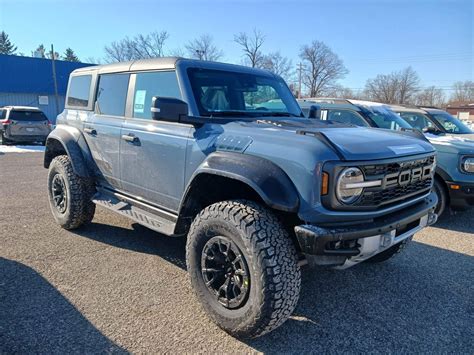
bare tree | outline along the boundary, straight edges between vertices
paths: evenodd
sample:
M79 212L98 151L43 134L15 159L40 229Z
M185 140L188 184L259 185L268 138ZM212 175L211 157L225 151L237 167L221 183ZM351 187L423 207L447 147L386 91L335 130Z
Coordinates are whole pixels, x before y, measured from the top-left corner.
M420 80L418 75L410 65L397 74L398 90L398 103L401 104L409 103L414 100L414 96L418 90Z
M234 35L234 42L235 42L242 47L243 54L246 59L251 67L262 67L264 62L265 57L262 52L261 49L265 39L265 35L260 31L254 28L252 33L250 35L244 32Z
M454 103L465 104L474 103L474 81L466 80L468 81L461 81L454 83L453 87L454 91L451 96L450 102Z
M188 54L191 58L195 58L200 60L215 61L219 60L223 55L222 50L218 49L213 43L213 38L208 34L204 34L190 41L185 45L185 49L187 50Z
M360 93L356 92L350 88L345 87L339 84L337 84L332 86L323 92L323 95L329 97L335 98L354 99L360 99L362 98Z
M344 77L348 72L341 59L324 43L320 41L313 41L310 45L306 45L301 48L299 56L303 63L304 67L302 74L302 81L309 90L309 94L311 97L315 97L321 94L331 86L335 84L337 80Z
M169 36L167 31L155 31L146 35L140 34L132 38L126 37L122 40L113 42L104 48L106 55L106 62L116 62L140 59L155 58L164 56L164 49L165 43Z
M393 72L389 74L378 74L375 78L367 80L365 88L365 93L367 97L375 101L390 104L405 104L415 101L415 95L418 90L419 80L418 74L410 67L408 67L403 70L398 72Z
M98 64L102 64L102 60L100 58L96 58L92 56L88 56L90 57L85 58L83 62L86 63L100 65Z
M279 51L277 51L264 56L262 63L262 68L270 71L275 74L280 76L288 82L291 78L292 74L292 62L288 58L281 55Z
M416 96L415 104L422 106L428 106L443 107L446 102L446 98L444 92L440 89L434 86L430 86L419 92Z

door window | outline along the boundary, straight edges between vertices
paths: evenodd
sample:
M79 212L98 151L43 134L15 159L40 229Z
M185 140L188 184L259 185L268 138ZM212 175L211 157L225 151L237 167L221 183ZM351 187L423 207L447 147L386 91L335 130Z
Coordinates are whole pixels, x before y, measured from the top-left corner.
M420 113L410 112L400 112L400 116L404 119L414 128L420 130L422 130L428 127L433 127L434 125L426 116Z
M358 126L363 126L367 127L368 125L367 123L360 115L353 111L349 110L345 110L331 109L332 110L328 110L326 119L329 120L347 124L350 124Z
M179 87L176 74L174 71L165 71L161 72L155 72L137 73L136 76L133 109L133 118L151 119L151 105L153 96L162 97L181 98Z
M104 115L120 116L124 116L125 111L125 107L128 89L129 74L108 74L99 76L99 82L97 91L96 106L96 113Z

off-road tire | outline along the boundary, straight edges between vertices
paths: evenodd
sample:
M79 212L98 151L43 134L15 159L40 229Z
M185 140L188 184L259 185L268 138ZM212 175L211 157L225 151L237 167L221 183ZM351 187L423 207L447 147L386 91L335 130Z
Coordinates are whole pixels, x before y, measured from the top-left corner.
M412 239L412 237L410 237L380 253L372 257L367 260L366 261L370 263L377 263L386 261L398 254L402 252L407 246L408 244Z
M61 155L54 158L50 165L48 175L48 192L50 205L53 216L57 223L63 228L68 230L75 229L83 225L92 221L95 213L95 205L92 201L92 197L95 191L94 183L89 179L81 177L74 173L71 161L67 155ZM64 180L66 188L67 204L66 209L63 214L57 209L54 203L52 193L52 182L55 175L60 174Z
M217 325L232 335L241 338L251 338L260 336L273 330L285 322L292 313L298 302L301 280L301 272L297 262L296 250L288 234L279 220L271 211L251 201L236 200L219 202L205 208L193 221L188 236L186 250L187 267L194 293L208 315ZM214 236L225 236L238 246L248 266L250 277L250 285L247 301L239 309L228 309L221 304L206 286L201 270L201 257L205 244Z
M436 194L438 198L438 202L435 209L435 213L440 217L445 211L448 204L448 193L445 187L441 181L437 178L436 178L434 182L433 190Z

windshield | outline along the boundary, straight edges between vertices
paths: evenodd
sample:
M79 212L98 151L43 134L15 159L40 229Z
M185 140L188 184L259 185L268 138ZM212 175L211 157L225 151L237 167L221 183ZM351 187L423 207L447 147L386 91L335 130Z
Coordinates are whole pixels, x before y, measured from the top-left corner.
M437 112L435 113L430 113L434 120L435 120L444 128L447 133L458 134L469 134L474 133L470 128L458 119L452 116L446 112Z
M381 128L395 130L399 130L403 128L411 129L412 127L405 121L401 117L397 115L389 109L383 106L367 106L363 105L364 113L375 123L376 127Z
M188 72L189 77L197 105L201 116L249 116L253 117L270 116L290 116L301 117L301 110L284 81L280 78L239 72L190 68Z

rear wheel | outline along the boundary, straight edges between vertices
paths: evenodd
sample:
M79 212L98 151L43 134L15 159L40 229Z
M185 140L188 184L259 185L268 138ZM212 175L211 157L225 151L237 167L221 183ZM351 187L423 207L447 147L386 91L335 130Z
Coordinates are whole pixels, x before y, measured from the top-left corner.
M440 216L445 212L448 202L448 193L445 186L444 185L438 178L436 178L434 184L434 190L438 198L438 204L436 205L435 212L438 216Z
M3 145L7 145L9 142L5 136L3 131L1 131L0 134L1 144Z
M198 300L212 320L229 333L238 337L256 337L269 332L281 325L292 313L298 301L301 281L301 276L295 248L281 223L272 212L254 202L246 201L223 201L205 208L195 219L189 231L186 252L187 266L193 288Z
M62 227L66 229L75 229L92 220L95 212L95 205L91 199L95 189L93 183L88 179L80 177L74 173L69 157L65 154L54 158L50 165L48 176L48 184L49 200L52 213L57 223Z

